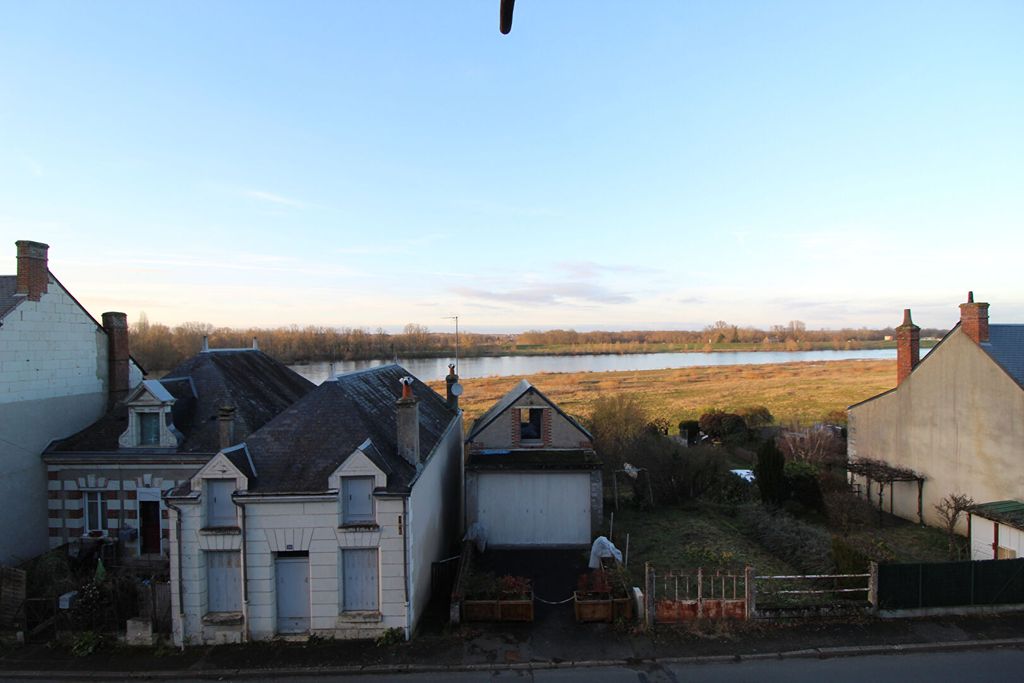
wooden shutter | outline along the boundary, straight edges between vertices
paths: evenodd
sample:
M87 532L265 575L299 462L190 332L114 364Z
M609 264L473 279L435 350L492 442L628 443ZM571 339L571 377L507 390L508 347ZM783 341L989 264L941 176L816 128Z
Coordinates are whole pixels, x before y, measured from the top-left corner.
M369 549L347 549L342 551L342 575L343 611L378 611L378 566L377 562L378 552L376 548Z
M207 507L207 527L232 527L237 526L236 508L230 497L236 488L236 480L220 479L207 479L206 483Z
M208 612L232 612L241 611L241 564L240 553L236 551L206 551L207 565Z
M372 495L374 481L372 477L348 477L342 479L343 497L343 522L347 524L374 522L373 500Z

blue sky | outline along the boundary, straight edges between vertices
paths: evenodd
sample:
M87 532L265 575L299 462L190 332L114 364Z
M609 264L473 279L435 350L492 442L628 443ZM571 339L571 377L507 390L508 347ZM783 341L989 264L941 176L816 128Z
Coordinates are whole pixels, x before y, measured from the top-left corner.
M497 31L498 0L408 2L70 2L8 3L0 12L0 237L0 272L14 273L14 239L34 239L51 244L51 269L93 313L116 309L168 323L197 320L226 325L316 324L394 328L412 322L444 330L455 312L469 330L574 327L578 329L695 328L723 319L736 324L770 325L800 318L812 327L897 325L909 305L920 325L949 327L968 288L992 305L992 321L1024 321L1024 64L1024 2L520 2L512 34Z

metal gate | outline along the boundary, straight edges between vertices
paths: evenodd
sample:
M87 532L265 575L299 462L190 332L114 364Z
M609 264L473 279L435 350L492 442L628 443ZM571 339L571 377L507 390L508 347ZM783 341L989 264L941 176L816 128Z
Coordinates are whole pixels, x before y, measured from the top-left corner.
M722 618L749 619L748 601L753 569L747 568L741 573L719 570L706 572L702 567L696 570L670 571L657 571L648 563L645 568L646 578L647 623L676 623L703 618Z

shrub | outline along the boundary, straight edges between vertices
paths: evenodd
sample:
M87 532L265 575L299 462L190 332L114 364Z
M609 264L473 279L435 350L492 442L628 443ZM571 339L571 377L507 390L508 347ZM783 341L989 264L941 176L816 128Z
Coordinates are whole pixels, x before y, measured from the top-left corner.
M678 424L680 435L685 436L689 445L694 445L699 442L700 432L699 422L696 420L683 420Z
M763 502L770 505L781 505L788 496L784 471L785 459L773 440L765 441L758 449L757 460L754 470L756 482Z
M823 492L823 507L830 527L845 533L855 528L870 524L875 513L870 503L847 489L830 489Z
M820 512L824 512L824 505L817 468L812 464L805 462L785 462L784 469L785 484L789 496L806 508Z
M752 538L775 556L801 571L809 573L828 573L834 569L831 552L832 548L831 536L819 527L803 522L781 511L772 511L759 506L748 506L743 509L740 516Z
M71 643L71 653L77 657L84 657L92 654L102 646L104 641L102 634L90 630L81 632L75 635Z
M736 411L739 416L743 418L748 428L753 429L758 429L769 425L774 422L774 417L767 407L762 406L747 406Z
M387 628L376 640L375 643L377 647L385 647L401 643L405 641L405 634L403 629L398 627Z

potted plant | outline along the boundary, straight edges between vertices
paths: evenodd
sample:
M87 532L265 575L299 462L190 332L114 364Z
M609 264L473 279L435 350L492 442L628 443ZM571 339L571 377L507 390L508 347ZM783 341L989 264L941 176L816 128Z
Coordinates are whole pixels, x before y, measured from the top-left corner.
M497 577L490 573L479 573L471 571L464 579L460 592L465 596L462 602L463 619L467 621L532 621L534 616L532 587L529 578L514 576Z
M618 619L631 619L633 615L633 602L630 596L627 576L620 565L604 566L580 575L574 597L575 614L577 622L612 622Z

